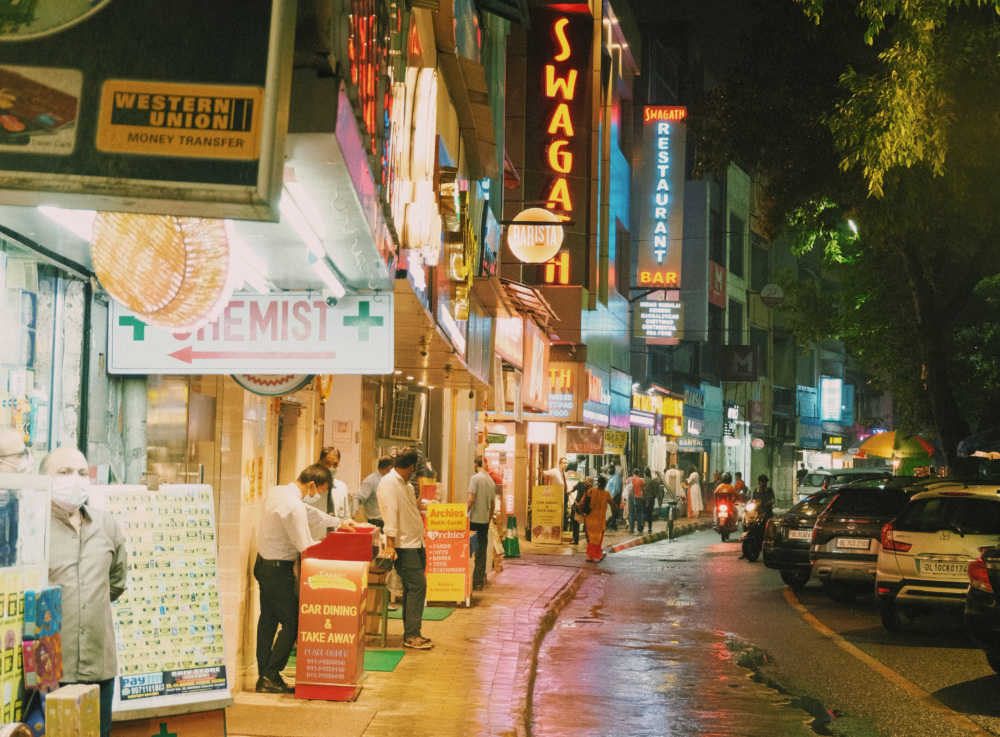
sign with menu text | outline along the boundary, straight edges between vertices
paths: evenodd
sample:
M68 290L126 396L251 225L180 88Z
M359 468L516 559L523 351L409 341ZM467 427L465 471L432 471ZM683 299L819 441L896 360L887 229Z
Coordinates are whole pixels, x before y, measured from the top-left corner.
M427 509L425 546L427 561L426 569L427 587L426 597L428 601L454 602L466 600L470 595L469 536L469 522L465 504L430 504Z
M533 487L531 500L532 512L531 518L532 524L532 541L544 544L561 544L562 535L564 495L562 486L557 484L537 486Z

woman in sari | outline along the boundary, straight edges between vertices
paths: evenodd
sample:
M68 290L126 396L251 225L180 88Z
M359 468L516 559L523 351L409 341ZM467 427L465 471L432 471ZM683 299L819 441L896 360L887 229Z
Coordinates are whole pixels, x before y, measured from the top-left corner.
M586 492L590 497L590 511L585 518L585 524L588 540L586 551L586 557L587 561L599 562L604 557L602 546L603 538L606 527L606 519L608 506L611 500L611 495L606 489L607 478L599 476L596 487L590 489Z

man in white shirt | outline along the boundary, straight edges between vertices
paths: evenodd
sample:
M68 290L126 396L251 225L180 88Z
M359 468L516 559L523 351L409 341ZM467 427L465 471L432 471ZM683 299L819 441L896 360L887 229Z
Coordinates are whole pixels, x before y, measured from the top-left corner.
M286 665L297 637L299 599L294 569L300 553L316 542L310 533L310 526L326 528L353 527L353 521L328 515L306 505L306 501L315 502L332 484L331 472L322 464L313 464L302 471L297 480L287 485L273 487L267 495L258 531L258 553L254 568L254 576L259 583L260 603L256 650L259 678L256 685L256 692L289 693L293 691L279 675Z
M473 577L473 590L480 590L484 588L486 577L486 564L489 528L492 517L494 500L496 492L496 484L486 471L482 455L475 458L476 471L470 480L468 492L467 509L470 519L470 529L477 533L477 546L475 550L475 559Z
M434 643L421 635L421 623L426 593L426 553L424 545L424 526L414 491L408 482L415 472L419 457L417 451L411 447L405 447L398 452L395 458L393 470L386 474L380 482L377 491L377 495L384 523L383 529L387 543L385 555L394 561L394 566L402 581L403 592L402 599L404 634L403 643L405 647L419 649L430 649Z
M311 502L306 500L307 504L322 513L342 519L353 518L353 511L351 507L349 490L346 484L336 478L341 460L340 450L333 446L327 446L322 449L318 463L324 465L331 473L332 482L327 492L320 494L319 498ZM310 513L310 534L317 539L323 539L329 531L322 525L321 518L316 517Z

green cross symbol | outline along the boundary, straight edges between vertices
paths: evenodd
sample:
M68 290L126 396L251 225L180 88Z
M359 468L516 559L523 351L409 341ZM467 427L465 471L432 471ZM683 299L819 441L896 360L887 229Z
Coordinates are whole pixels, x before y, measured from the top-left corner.
M167 724L164 722L160 722L160 729L159 733L153 735L150 737L177 737L177 733L171 733L167 731Z
M144 341L144 330L147 324L133 316L120 316L118 323L121 327L133 327L133 340L139 342Z
M342 323L346 326L358 326L358 339L361 341L368 341L370 336L369 331L370 327L383 325L384 319L379 316L372 316L369 314L370 306L370 302L360 302L358 306L358 315L354 316L345 316Z

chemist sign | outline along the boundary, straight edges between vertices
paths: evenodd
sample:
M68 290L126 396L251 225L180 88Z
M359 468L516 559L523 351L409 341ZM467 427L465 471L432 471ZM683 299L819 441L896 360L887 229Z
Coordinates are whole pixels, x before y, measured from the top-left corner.
M645 106L643 110L643 153L641 175L644 188L640 200L637 288L669 288L676 289L680 288L683 226L683 202L685 159L686 108L673 106Z
M328 305L320 294L284 292L276 294L235 294L216 320L195 331L174 333L167 329L149 325L139 316L113 301L109 313L109 373L117 374L391 374L393 370L393 294L383 294L376 297L344 297L334 306Z

